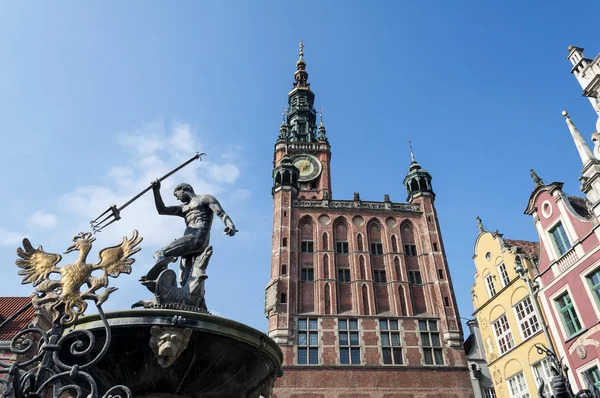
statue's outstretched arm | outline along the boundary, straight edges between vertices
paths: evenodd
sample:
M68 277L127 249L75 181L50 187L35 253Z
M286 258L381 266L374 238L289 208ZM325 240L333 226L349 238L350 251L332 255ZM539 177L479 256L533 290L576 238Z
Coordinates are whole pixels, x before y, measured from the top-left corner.
M152 183L153 194L156 208L159 214L163 215L182 216L182 210L180 206L165 206L162 198L160 192L160 182L161 181L157 180Z
M233 222L223 209L217 199L211 196L209 198L209 206L214 213L216 215L220 218L226 227L224 232L226 235L233 236L237 231Z

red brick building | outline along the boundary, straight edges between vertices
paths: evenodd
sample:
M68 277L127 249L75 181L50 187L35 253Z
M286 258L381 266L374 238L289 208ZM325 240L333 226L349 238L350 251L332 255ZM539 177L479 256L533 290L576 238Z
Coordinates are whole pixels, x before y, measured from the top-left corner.
M473 393L462 345L462 331L438 222L430 176L413 158L404 182L407 189L408 203L394 203L386 194L382 202L363 201L357 192L352 200L333 200L331 188L330 147L323 122L317 127L313 93L310 88L301 46L293 88L288 97L289 109L280 128L280 135L275 145L273 179L274 210L271 277L266 289L266 314L269 324L269 334L281 347L284 353L284 376L277 381L275 397L385 397L389 398L472 397Z

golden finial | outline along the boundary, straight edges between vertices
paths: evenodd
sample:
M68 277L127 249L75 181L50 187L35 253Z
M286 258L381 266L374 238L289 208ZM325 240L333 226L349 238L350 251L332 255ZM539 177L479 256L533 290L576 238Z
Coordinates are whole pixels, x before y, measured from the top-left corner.
M562 114L564 117L568 117L568 111L564 110L563 109Z
M409 140L409 144L411 156L413 163L415 160L415 159L412 146L411 140Z

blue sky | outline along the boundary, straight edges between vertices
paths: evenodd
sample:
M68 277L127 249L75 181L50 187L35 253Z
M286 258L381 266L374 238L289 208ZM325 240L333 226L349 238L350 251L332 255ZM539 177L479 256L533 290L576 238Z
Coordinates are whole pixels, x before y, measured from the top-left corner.
M475 269L471 258L477 230L475 215L481 216L485 225L515 239L538 240L531 218L522 214L533 186L528 172L532 166L545 181L564 181L567 193L578 195L580 161L560 111L566 108L585 137L591 137L596 116L570 71L566 58L568 44L584 47L590 59L600 52L595 25L589 23L589 15L598 15L600 5L591 2L583 9L569 8L564 2L476 1L283 2L279 1L231 2L225 1L109 2L3 3L0 15L0 113L2 117L1 180L4 194L0 197L0 252L3 295L29 295L31 287L19 285L14 251L23 235L52 252L63 252L74 235L87 227L87 222L111 203L122 203L154 179L198 151L209 154L204 162L195 164L163 185L165 201L175 203L170 191L174 184L187 179L201 192L215 193L241 232L233 238L223 236L217 220L213 229L214 254L208 271L207 294L208 307L223 315L266 331L263 312L264 290L270 273L272 202L270 191L273 147L295 68L298 40L304 38L305 57L317 108L324 107L324 119L332 147L333 197L346 200L357 190L364 200L381 200L387 192L395 202L406 200L402 181L410 161L408 139L412 140L417 160L432 174L438 212L461 315L467 319L473 311L469 293ZM151 253L183 232L181 219L157 216L148 197L126 209L122 221L100 234L95 250L116 243L135 226L145 238L132 274L110 282L119 288L106 308L124 308L150 294L135 282L152 262Z

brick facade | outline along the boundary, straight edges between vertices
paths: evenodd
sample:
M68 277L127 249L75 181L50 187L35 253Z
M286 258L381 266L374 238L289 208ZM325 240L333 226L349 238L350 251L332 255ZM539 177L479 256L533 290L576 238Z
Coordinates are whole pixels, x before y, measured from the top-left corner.
M410 171L417 177L407 184L409 203L392 203L387 195L382 202L362 201L357 193L352 200L332 200L330 163L331 151L322 122L315 136L316 125L307 127L316 116L313 108L314 94L310 90L301 51L294 88L289 95L290 110L281 127L274 154L274 206L271 278L267 285L265 314L268 319L269 334L282 348L284 355L284 376L277 381L275 397L386 397L390 398L469 397L473 395L462 344L462 332L430 184L430 176L413 160ZM313 162L305 168L319 171L303 179L303 158ZM392 331L382 329L388 321Z

